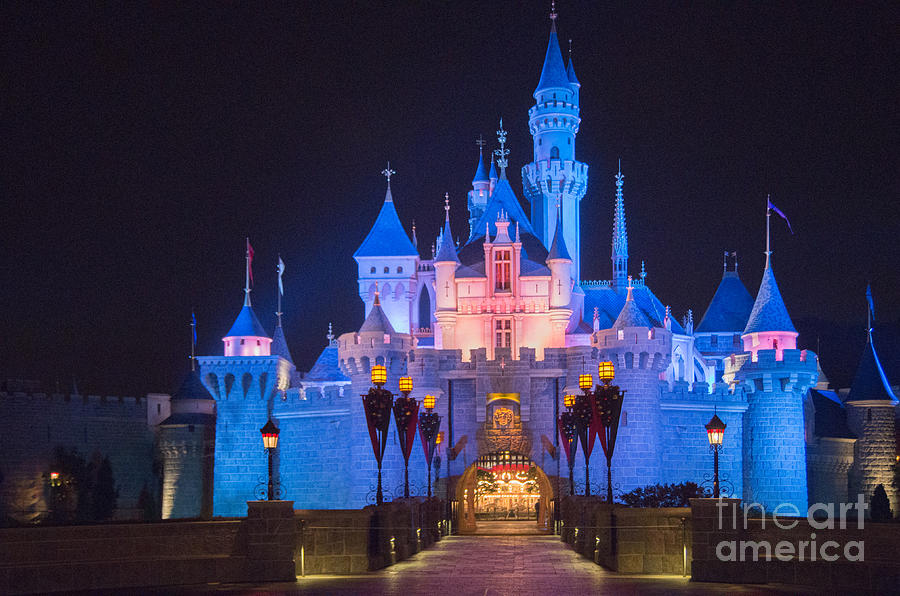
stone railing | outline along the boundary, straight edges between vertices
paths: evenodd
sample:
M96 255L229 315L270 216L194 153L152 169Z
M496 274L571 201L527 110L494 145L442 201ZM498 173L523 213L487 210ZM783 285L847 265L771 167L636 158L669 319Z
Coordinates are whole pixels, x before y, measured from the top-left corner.
M561 518L563 523L562 540L571 545L575 551L603 566L620 573L640 573L689 575L691 571L691 549L692 539L691 508L631 508L618 505L611 507L598 497L564 497L561 504Z
M296 574L355 574L383 568L405 559L431 545L440 538L440 526L443 510L443 501L436 499L412 498L395 500L379 507L368 506L360 510L296 510L294 516L298 528L297 539Z

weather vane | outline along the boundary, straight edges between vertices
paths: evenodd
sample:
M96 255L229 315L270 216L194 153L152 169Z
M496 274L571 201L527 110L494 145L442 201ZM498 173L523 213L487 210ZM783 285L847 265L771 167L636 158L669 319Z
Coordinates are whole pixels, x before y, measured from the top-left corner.
M450 209L449 204L449 193L445 191L445 195L444 200L445 204L444 208L447 216L448 219L449 217L449 213Z
M498 136L498 141L500 145L499 149L494 150L494 154L498 157L496 162L501 171L501 179L506 179L506 168L508 164L506 157L509 153L509 150L505 148L507 133L503 128L502 118L500 118L500 128L496 133Z
M479 135L478 139L476 139L476 144L481 150L486 145L486 141L483 139L483 135Z
M389 185L390 179L392 175L396 174L396 171L392 170L390 167L390 163L388 160L387 167L387 168L381 172L386 178Z

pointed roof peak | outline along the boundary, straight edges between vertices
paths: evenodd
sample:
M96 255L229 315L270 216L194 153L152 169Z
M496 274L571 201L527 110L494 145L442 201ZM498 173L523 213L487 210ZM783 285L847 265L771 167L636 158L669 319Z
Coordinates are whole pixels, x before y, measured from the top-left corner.
M650 321L637 305L633 296L633 283L629 275L626 301L613 326L617 330L624 329L628 327L651 327Z
M434 258L434 262L452 262L459 263L457 251L452 238L452 234L450 226L449 213L449 193L445 193L444 203L445 201L445 222L441 237L440 245Z
M390 162L388 160L387 164L387 168L380 173L385 176L387 180L386 193L385 198L385 202L393 202L392 197L390 185L390 179L393 174L396 174L396 171L392 170L390 166Z
M539 82L533 94L536 100L542 90L553 89L572 90L559 45L556 24L557 16L554 3L550 13L551 23L551 29L546 53Z
M240 311L234 323L228 332L224 337L255 337L270 338L268 334L260 323L251 306L245 304Z
M272 355L276 355L280 356L293 364L294 362L287 343L285 335L282 327L279 324L275 329L273 335L270 353Z
M468 241L474 240L479 235L481 231L487 229L487 236L497 233L496 223L502 211L506 219L518 222L522 234L528 234L535 235L534 231L514 192L507 179L501 179L496 184L484 211L476 224L472 228L472 235Z
M554 259L563 259L571 261L571 257L566 246L563 233L562 216L561 206L557 202L557 218L556 227L550 249L547 258L547 262Z
M577 88L580 87L580 83L576 75L573 62L572 53L572 41L573 40L569 39L568 64L566 70L566 72L569 83Z
M854 401L885 400L888 404L897 402L897 398L893 392L876 351L870 330L849 394L846 401L850 402Z
M558 13L556 11L555 0L551 0L551 10L549 16L551 23L551 32L556 33L557 29L557 25L556 22L558 17Z
M730 270L726 269L713 297L699 324L695 330L699 332L727 332L740 333L745 328L755 301L741 280L736 270Z
M388 168L382 172L388 179L387 188L383 205L372 227L363 242L354 254L354 258L360 257L385 256L418 256L418 252L401 223L392 199L389 177L396 172Z
M199 373L195 371L191 371L186 376L179 387L172 396L172 400L214 400L212 396L203 384L201 379Z
M379 293L376 285L375 298L370 312L359 331L360 333L367 332L380 332L386 334L393 334L394 330L386 314L382 308L379 297Z
M498 173L497 172L493 153L491 153L491 158L489 174L489 179L495 181L499 179Z
M483 182L488 182L489 178L486 172L483 160L483 151L480 147L479 152L479 158L478 163L474 177L472 181L474 185L474 183Z
M771 331L777 331L797 333L793 325L779 290L771 265L767 263L761 280L760 287L743 334Z

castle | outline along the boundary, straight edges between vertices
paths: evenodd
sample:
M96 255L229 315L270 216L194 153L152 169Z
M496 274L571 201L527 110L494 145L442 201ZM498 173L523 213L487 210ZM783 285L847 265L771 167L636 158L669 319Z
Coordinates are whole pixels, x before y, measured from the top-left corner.
M541 510L548 511L554 497L569 490L556 424L565 395L578 393L578 376L609 360L615 364L615 382L626 392L612 471L616 493L658 483L701 482L713 469L704 425L716 414L727 425L719 472L733 495L768 508L787 502L803 512L813 502L846 502L884 483L896 512L898 500L890 484L895 457L896 398L881 368L870 333L854 384L846 396L827 390L814 352L797 349L797 334L780 292L769 253L755 299L744 286L735 264L725 265L722 280L698 326L690 313L680 322L650 288L643 270L630 277L624 177L620 167L615 179L610 280L582 280L580 204L588 190L588 165L575 159L581 88L572 60L564 61L553 18L546 54L527 120L533 140L533 160L520 168L528 214L508 181L508 152L501 120L497 149L487 161L480 152L468 197L468 237L458 245L453 239L448 206L442 233L425 256L398 218L388 171L383 207L354 256L365 320L358 330L327 336L327 344L309 372L296 369L279 319L271 336L253 311L248 285L243 305L231 329L223 336L223 354L198 357L199 368L157 415L157 442L162 461L162 516L242 515L267 471L259 430L270 418L281 430L274 466L283 498L295 501L297 508L357 508L372 502L377 469L360 396L369 390L371 366L384 365L388 372L387 388L397 394L399 377L413 377L413 398L435 395L444 439L436 472L435 492L459 500L463 518L473 509L477 468L509 457L536 468ZM383 464L385 490L395 496L403 478L403 461L393 428ZM410 479L419 488L425 483L426 464L417 444L409 462ZM590 462L595 494L603 490L605 460L595 451ZM585 490L585 462L580 448L574 468L579 490Z

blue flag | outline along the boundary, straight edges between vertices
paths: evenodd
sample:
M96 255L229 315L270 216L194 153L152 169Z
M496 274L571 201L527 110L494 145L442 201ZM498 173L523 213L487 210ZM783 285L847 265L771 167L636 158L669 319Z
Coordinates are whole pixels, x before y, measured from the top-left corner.
M767 195L767 209L770 209L777 213L779 216L785 220L791 233L792 235L793 233L792 227L788 219L784 213L773 204Z
M193 343L196 344L197 340L197 335L196 328L197 324L195 315L193 311L192 312L192 324L191 322L193 337Z

